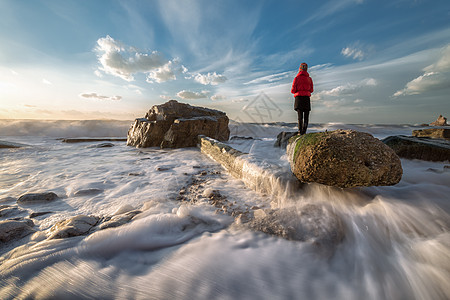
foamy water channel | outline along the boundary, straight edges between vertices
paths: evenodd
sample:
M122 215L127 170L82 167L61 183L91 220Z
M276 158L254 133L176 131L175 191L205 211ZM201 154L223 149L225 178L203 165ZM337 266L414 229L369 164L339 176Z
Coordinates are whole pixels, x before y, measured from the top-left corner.
M53 191L60 198L47 204L30 204L21 208L14 217L26 217L33 212L52 212L33 219L37 232L17 241L0 246L0 298L73 299L450 299L450 171L443 167L449 163L436 163L402 159L404 173L402 181L396 186L342 190L309 183L291 199L274 199L250 190L239 180L233 178L215 162L204 156L195 148L170 150L131 148L120 142L110 142L114 147L97 148L102 142L67 144L55 137L72 135L65 130L44 136L1 136L0 140L28 144L34 147L0 150L0 205L16 205L15 200L24 193ZM312 241L297 242L254 232L236 224L233 217L219 211L207 201L206 194L215 189L235 207L251 211L252 207L301 209L310 204L317 205L339 217L343 224L344 239L327 252L319 251ZM137 209L143 211L128 224L95 232L87 236L46 240L46 231L58 221L82 214L106 217ZM230 141L233 146L258 157L289 168L282 151L272 146L277 133L288 128L281 126L242 126L233 123L232 134L257 138L253 140L238 139ZM394 134L410 134L411 126L365 126L329 124L312 127L312 130L350 128L370 132L379 138ZM195 202L182 202L177 199L182 189L195 184L198 194ZM91 128L84 131L81 123L79 131L71 136L96 136ZM120 136L120 129L123 124L117 124L108 136ZM4 215L0 220L12 218Z

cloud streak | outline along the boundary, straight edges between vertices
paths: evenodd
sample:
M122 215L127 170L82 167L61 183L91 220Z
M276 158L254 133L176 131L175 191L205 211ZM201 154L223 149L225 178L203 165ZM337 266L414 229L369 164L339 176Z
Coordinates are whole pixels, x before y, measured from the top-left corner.
M448 88L450 87L450 44L442 49L441 54L437 61L423 69L424 73L418 77L412 80L406 84L405 88L399 90L392 95L393 98L409 95L416 95L425 93L434 90Z
M103 100L107 100L120 101L122 98L122 96L110 96L100 95L96 93L92 92L94 93L84 93L80 94L80 97L83 98L88 99Z

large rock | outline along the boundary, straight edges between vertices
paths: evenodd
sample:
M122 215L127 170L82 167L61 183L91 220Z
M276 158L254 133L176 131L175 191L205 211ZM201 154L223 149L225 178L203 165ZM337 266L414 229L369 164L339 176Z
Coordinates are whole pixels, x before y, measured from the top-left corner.
M395 151L397 155L403 158L412 159L416 159L430 161L450 161L450 141L442 139L434 139L413 137L403 136L391 136L384 139L383 142Z
M170 148L193 147L197 145L197 135L204 135L222 141L228 140L230 133L228 126L229 119L224 112L206 108L192 106L188 104L178 102L174 100L171 100L165 104L153 106L144 118L136 119L134 123L128 132L127 145L139 147L155 147Z
M32 220L26 219L20 221L12 220L0 221L0 242L7 242L12 240L21 238L29 234L34 232L33 228L34 224Z
M400 160L394 151L370 134L351 130L337 130L329 132L310 133L305 135L291 138L287 148L287 152L292 172L302 182L312 182L344 188L363 186L380 186L397 184L401 179L403 172Z
M442 128L428 128L430 129L414 130L413 129L412 135L415 137L425 137L443 139L450 139L450 129Z
M435 121L429 124L432 126L445 126L449 125L447 123L447 118L443 117L444 116L440 115L439 116L436 121Z
M86 234L98 223L99 219L98 217L94 216L79 215L70 219L64 220L57 223L50 228L48 239L57 239L78 236Z

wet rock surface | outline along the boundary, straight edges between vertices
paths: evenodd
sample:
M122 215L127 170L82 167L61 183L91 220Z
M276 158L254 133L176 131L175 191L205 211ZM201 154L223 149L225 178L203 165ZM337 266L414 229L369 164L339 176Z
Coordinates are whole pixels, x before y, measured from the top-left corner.
M10 220L0 221L0 241L4 243L14 240L22 238L34 232L34 229L32 228L34 225L33 221L28 219L24 219L22 220Z
M48 202L56 200L58 197L55 193L51 192L45 192L43 193L28 193L23 195L18 198L17 203L20 204L30 204L35 203Z
M430 161L450 161L450 141L439 139L420 138L416 137L400 136L391 136L384 139L383 140L384 143L394 150L396 154L400 157L408 159L416 159Z
M337 215L324 207L318 205L308 204L301 207L285 208L274 210L264 210L260 209L255 211L254 218L246 224L250 229L285 238L285 239L297 241L308 241L319 247L330 248L334 247L341 242L344 236L344 228L340 219Z
M192 106L188 104L178 102L173 99L161 105L156 105L152 107L145 117L136 119L134 123L128 132L127 145L138 147L151 147L172 148L195 147L197 143L197 135L205 135L223 141L228 140L230 133L228 126L229 119L224 112L201 107Z
M397 184L401 179L403 172L400 160L394 151L370 134L351 130L335 130L337 131L312 133L290 138L287 153L292 172L302 182L312 182L344 188L363 186L381 186Z
M50 228L48 232L48 239L54 239L66 238L88 234L91 229L96 226L100 218L96 216L79 215L69 219L61 221L57 223Z
M137 215L143 212L139 210L132 210L134 211L127 212L123 214L121 214L106 218L103 222L103 223L99 225L99 229L102 230L104 229L118 227L123 225L129 222Z

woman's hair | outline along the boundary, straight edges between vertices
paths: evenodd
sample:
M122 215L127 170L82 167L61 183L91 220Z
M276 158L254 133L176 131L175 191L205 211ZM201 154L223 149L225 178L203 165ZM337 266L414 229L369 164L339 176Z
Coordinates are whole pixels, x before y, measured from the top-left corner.
M302 70L307 71L308 67L309 66L305 63L301 63L300 68Z

